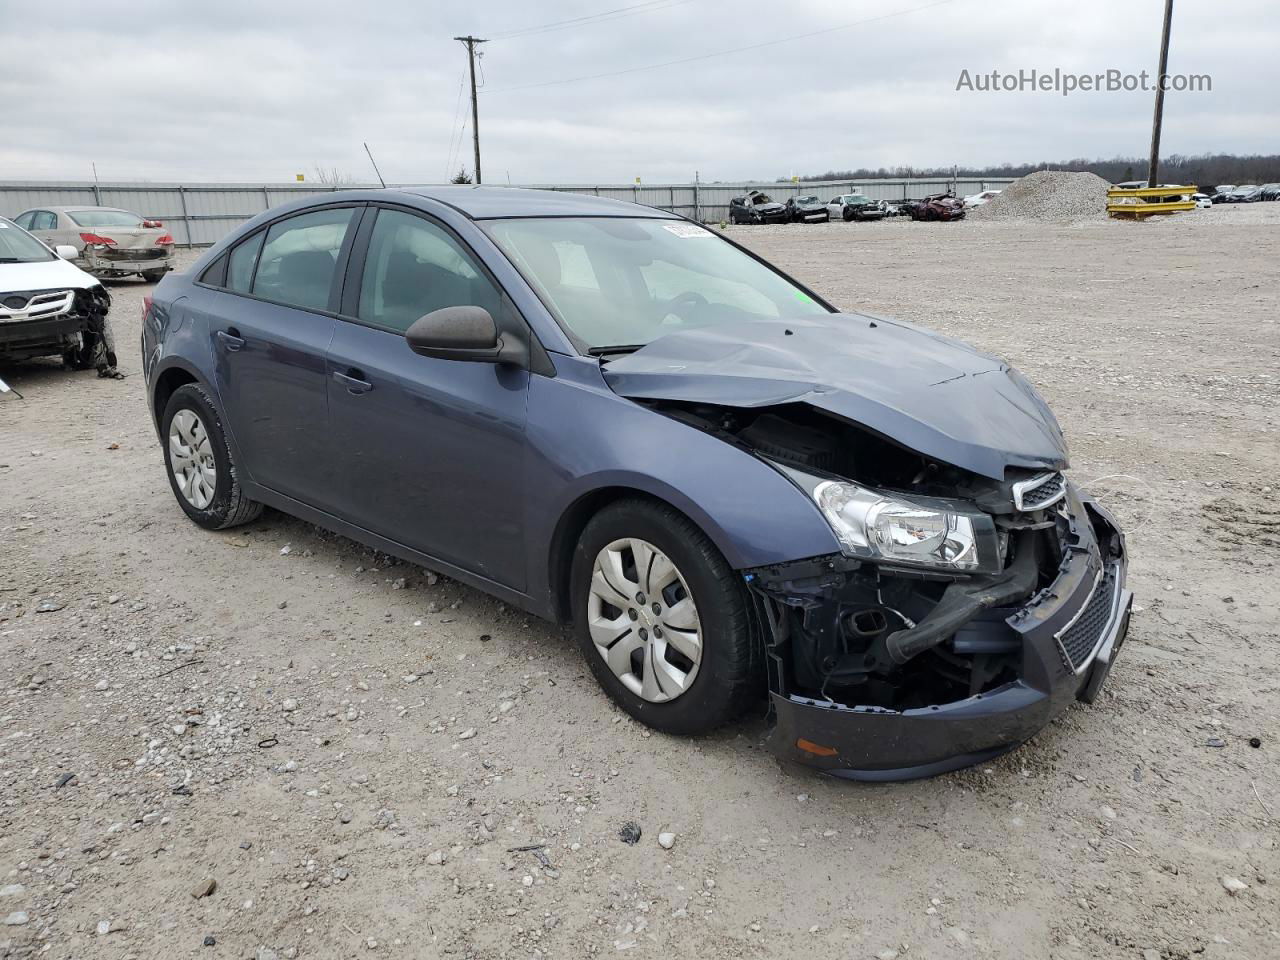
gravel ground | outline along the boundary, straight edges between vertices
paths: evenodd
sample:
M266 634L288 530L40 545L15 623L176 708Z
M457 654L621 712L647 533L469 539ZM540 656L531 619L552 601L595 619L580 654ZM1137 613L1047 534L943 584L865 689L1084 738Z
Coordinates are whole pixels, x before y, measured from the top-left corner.
M1075 709L1025 747L991 765L924 782L882 786L847 784L780 767L761 748L761 717L697 742L650 734L610 706L561 632L475 592L279 514L219 535L191 526L172 500L147 412L135 349L143 284L116 283L114 318L127 380L114 383L38 361L0 371L27 399L0 396L0 956L409 958L730 957L1266 958L1280 956L1280 736L1276 585L1280 552L1280 339L1276 273L1280 203L1208 210L1150 224L902 223L735 228L731 233L840 303L912 319L1007 357L1047 394L1071 439L1074 473L1114 509L1129 532L1137 608L1128 645L1098 705ZM635 846L618 839L628 820L643 830Z

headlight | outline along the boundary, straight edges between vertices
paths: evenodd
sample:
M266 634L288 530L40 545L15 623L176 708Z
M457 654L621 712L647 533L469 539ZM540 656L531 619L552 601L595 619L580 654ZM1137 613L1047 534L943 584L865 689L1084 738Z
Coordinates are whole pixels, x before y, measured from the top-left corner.
M812 496L831 526L847 555L903 564L960 572L998 572L1001 566L994 523L986 514L953 512L939 506L901 499L847 482L826 480L812 488Z

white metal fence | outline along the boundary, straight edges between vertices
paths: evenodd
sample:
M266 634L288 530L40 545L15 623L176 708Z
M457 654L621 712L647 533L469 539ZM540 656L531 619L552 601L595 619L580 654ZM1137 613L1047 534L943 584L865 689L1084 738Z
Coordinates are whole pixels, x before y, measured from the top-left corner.
M376 184L355 184L340 188L316 184L294 183L177 184L172 183L0 181L0 215L11 217L25 210L44 206L91 205L119 207L165 223L179 245L202 246L213 244L241 223L270 208L305 195L348 188L377 188ZM727 219L729 200L751 189L762 190L779 202L798 195L816 195L824 201L845 193L862 193L875 200L919 197L952 189L961 195L1003 187L1009 180L875 179L792 183L717 183L590 185L529 185L535 188L615 198L665 209L709 223Z

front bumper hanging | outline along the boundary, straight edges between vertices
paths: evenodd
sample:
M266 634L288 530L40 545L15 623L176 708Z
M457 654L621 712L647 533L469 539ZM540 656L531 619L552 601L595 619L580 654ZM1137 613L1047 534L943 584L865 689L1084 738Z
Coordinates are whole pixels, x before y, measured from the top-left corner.
M1011 599L1019 587L1007 585L1013 570L989 584L978 581L966 589L948 588L934 611L902 632L910 639L942 628L947 634L940 652L954 656L956 651L1004 650L1009 665L996 682L950 702L926 703L899 709L807 695L798 688L791 665L795 645L815 643L815 626L806 634L806 625L841 623L844 585L856 574L857 563L833 557L746 571L769 661L771 712L775 723L768 743L778 756L854 780L902 780L934 775L989 760L1026 742L1076 700L1091 703L1097 696L1126 637L1133 595L1125 586L1127 565L1123 536L1112 517L1097 502L1079 499L1073 492L1068 501L1075 537L1051 583L1029 596L1025 586L1016 606Z

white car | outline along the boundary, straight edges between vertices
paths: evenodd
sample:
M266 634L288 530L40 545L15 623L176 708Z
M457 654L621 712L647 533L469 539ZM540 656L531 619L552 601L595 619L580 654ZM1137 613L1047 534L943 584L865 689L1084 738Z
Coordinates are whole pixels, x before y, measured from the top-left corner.
M1204 209L1212 208L1213 204L1211 196L1201 193L1197 193L1192 195L1192 196L1197 208Z
M44 356L59 356L73 369L97 368L113 374L116 360L107 317L111 296L97 280L68 261L77 257L77 249L67 244L51 249L12 221L0 217L0 363Z
M976 194L964 197L963 202L965 208L969 209L983 205L1000 195L1001 190L985 190Z

